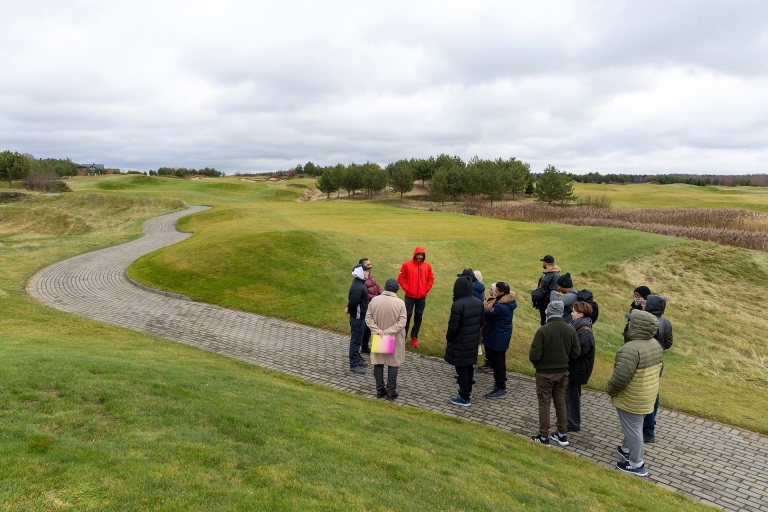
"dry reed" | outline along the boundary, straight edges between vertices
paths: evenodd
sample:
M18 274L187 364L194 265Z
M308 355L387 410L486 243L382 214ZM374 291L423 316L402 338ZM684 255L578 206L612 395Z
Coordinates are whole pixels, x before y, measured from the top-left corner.
M552 223L586 226L592 226L627 229L714 242L726 245L766 251L768 247L768 215L737 209L716 210L708 209L670 210L625 210L619 211L604 207L590 208L536 204L527 204L516 206L504 205L492 207L473 205L468 213L490 218L527 222Z

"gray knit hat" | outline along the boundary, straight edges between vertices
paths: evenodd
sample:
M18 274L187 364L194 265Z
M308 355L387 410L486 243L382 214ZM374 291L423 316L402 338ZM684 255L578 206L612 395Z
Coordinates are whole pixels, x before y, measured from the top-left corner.
M396 293L399 291L400 287L396 278L390 278L386 280L384 289L387 291L391 292Z
M564 305L563 301L557 300L550 302L546 309L546 317L562 317L564 313Z

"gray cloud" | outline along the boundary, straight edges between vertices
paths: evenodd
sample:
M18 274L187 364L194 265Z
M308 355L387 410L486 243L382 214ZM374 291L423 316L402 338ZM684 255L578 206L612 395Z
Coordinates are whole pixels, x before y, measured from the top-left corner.
M0 140L4 147L44 157L64 157L128 169L148 170L162 166L215 167L228 172L284 169L309 160L322 165L367 161L384 162L449 153L467 159L517 156L539 170L549 164L574 172L730 172L765 172L768 105L767 79L768 5L759 0L652 2L551 0L523 6L500 1L463 2L393 2L374 6L338 1L320 3L294 0L280 3L225 0L215 3L141 0L119 5L31 0L21 3L4 2L6 35L0 42Z

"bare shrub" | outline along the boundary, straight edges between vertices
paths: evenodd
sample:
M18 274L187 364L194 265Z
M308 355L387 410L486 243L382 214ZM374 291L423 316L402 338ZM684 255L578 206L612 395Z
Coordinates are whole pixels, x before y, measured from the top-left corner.
M69 187L64 182L60 180L58 175L54 172L45 170L32 170L26 177L23 182L23 186L27 189L42 192L47 192L52 193L57 192L70 191Z

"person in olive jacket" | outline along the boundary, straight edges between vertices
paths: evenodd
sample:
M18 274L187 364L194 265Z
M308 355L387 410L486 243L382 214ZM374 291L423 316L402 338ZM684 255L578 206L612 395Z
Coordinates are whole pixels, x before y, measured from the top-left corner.
M595 357L595 343L591 318L592 309L589 303L580 301L573 304L572 313L572 325L576 330L580 346L580 353L578 357L570 360L569 367L569 380L566 392L567 423L569 432L580 432L581 418L580 400L581 396L581 386L587 384L593 370Z
M455 405L467 407L471 405L472 378L474 371L474 366L477 362L480 329L483 323L483 303L474 296L471 281L463 277L458 277L455 282L453 290L453 298L446 336L447 343L444 360L455 367L459 386L459 395L454 397L449 400Z
M659 326L658 319L649 312L636 309L630 313L629 327L625 335L625 343L618 351L616 355L613 374L606 385L606 391L617 410L624 436L622 443L616 450L623 460L616 463L618 469L639 476L646 476L647 472L643 457L643 435L642 431L644 416L653 411L654 403L659 390L659 376L663 361L663 348L653 337Z
M494 379L494 388L484 396L489 399L503 398L506 393L506 354L510 344L513 330L513 315L517 305L515 292L510 290L509 284L499 281L496 285L497 292L494 298L487 301L485 305L484 314L485 323L482 342L486 349L486 359L493 371Z
M567 412L565 402L565 395L568 382L568 371L569 361L579 355L580 351L579 341L575 329L563 320L564 302L554 298L546 308L547 322L537 330L530 349L529 358L536 370L535 377L536 390L539 408L539 433L531 438L536 442L548 445L550 437L561 446L566 446L570 443L567 438ZM550 435L550 402L554 402L557 421L557 431Z

